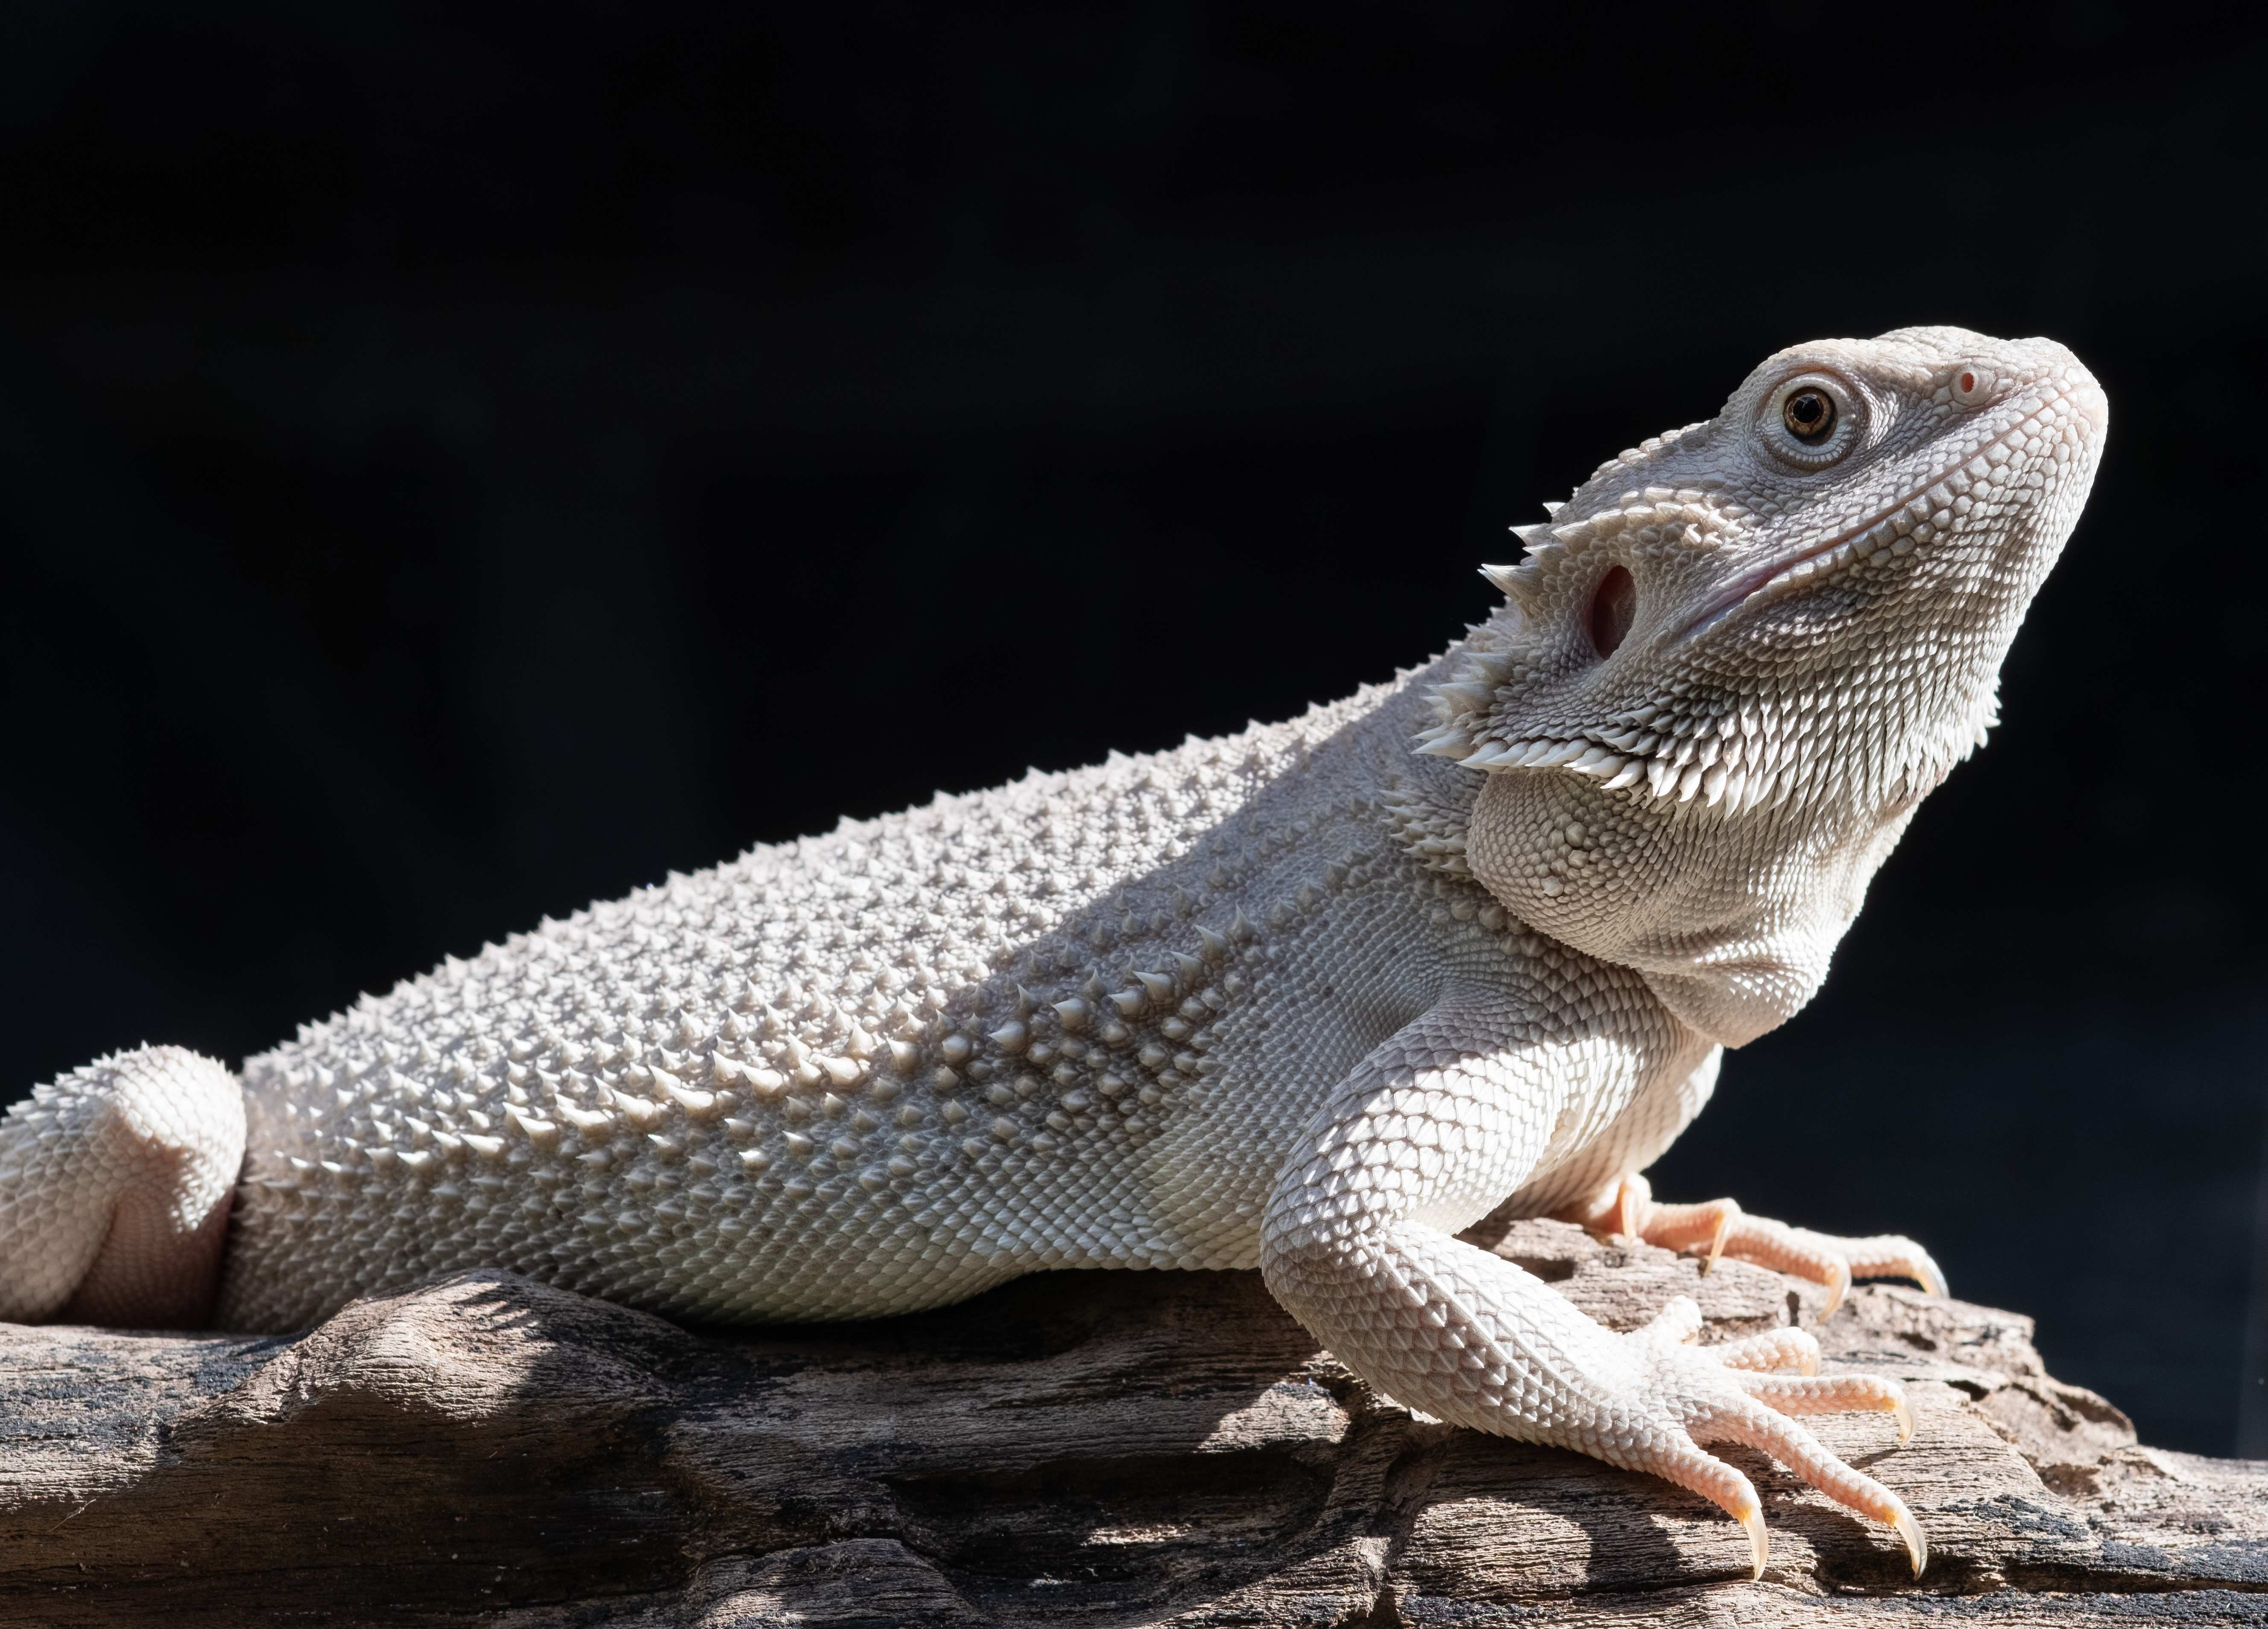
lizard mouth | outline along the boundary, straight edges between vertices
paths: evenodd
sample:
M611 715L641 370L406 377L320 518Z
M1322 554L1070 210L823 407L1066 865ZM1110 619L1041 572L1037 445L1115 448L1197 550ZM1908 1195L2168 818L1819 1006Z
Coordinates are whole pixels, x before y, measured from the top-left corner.
M1935 497L1973 461L2029 430L2060 393L2051 387L2028 406L2022 415L1995 435L1963 453L1960 459L1904 499L1793 555L1751 568L1705 601L1697 612L1663 641L1664 645L1681 643L1712 630L1745 606L1777 600L1786 591L1838 576L1844 568L1883 549L1906 553L1958 527L1959 519L1940 530L1930 517L1951 506L1950 495L1942 503ZM1903 540L1908 546L1903 552L1896 548Z

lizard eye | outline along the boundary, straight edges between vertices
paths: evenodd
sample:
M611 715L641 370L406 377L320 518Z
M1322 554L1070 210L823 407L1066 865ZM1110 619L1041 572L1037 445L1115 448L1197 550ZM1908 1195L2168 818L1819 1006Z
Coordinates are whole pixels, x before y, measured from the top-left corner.
M1793 393L1782 406L1782 418L1790 433L1807 446L1816 446L1825 441L1833 431L1837 415L1834 402L1824 392L1813 387Z
M1815 372L1786 381L1764 402L1758 427L1771 453L1779 461L1802 469L1817 469L1838 461L1856 445L1863 414L1857 399L1842 382L1832 376Z
M1612 655L1626 637L1634 620L1636 607L1635 584L1629 571L1618 564L1609 571L1594 591L1586 618L1587 631L1597 653L1602 660Z

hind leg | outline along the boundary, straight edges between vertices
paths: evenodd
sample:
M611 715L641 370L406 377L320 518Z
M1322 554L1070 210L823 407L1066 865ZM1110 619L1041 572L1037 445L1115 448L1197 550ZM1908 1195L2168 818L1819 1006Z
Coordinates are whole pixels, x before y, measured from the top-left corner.
M247 1132L239 1082L223 1065L182 1049L158 1046L114 1054L40 1087L0 1118L0 1319L27 1322L51 1320L131 1327L191 1327L210 1316Z

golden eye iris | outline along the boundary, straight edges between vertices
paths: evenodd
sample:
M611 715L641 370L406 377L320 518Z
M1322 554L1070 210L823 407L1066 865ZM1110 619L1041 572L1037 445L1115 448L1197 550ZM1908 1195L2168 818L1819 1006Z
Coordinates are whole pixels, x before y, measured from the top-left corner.
M1783 421L1789 432L1806 446L1818 446L1831 435L1837 417L1834 402L1825 392L1816 388L1804 388L1791 394L1782 407Z

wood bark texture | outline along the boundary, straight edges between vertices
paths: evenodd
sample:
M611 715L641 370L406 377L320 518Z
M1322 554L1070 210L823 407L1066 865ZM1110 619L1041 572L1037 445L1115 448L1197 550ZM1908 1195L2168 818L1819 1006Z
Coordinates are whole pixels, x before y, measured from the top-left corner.
M2024 1317L1887 1286L1865 1286L1818 1331L1835 1366L1893 1375L1910 1388L1918 1433L1903 1450L1884 1416L1815 1420L1826 1442L1907 1498L1933 1541L1928 1575L1914 1582L1899 1546L1756 1457L1727 1448L1763 1493L1774 1547L1765 1579L1750 1582L1742 1530L1698 1497L1566 1452L1521 1445L1419 1419L1354 1380L1270 1300L1255 1273L1058 1273L1037 1276L944 1311L858 1326L699 1332L499 1272L471 1272L355 1306L296 1338L0 1326L0 1622L45 1625L1359 1625L2201 1623L2268 1623L2268 1467L2145 1448L2115 1406L2045 1374ZM1819 1292L1758 1269L1603 1243L1565 1224L1524 1220L1478 1235L1612 1327L1634 1327L1681 1290L1700 1301L1712 1341L1817 1316Z

